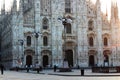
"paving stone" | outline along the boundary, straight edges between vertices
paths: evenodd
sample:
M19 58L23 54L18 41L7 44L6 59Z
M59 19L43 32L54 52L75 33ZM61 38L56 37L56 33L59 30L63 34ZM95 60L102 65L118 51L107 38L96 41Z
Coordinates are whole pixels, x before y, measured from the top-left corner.
M30 71L30 73L26 73L25 71L20 72L10 71L5 71L4 75L0 75L0 80L120 80L120 76L116 76L116 75L120 75L120 73L108 73L110 74L104 73L91 73L91 71L90 70L86 70L85 73L85 75L92 75L90 76L74 76L71 74L77 75L75 74L81 73L77 70L75 70L72 72L60 73L60 72L53 72L53 70L45 70L40 73L46 73L44 74L38 74L34 72ZM55 73L58 74L67 75L71 75L69 76L62 76L54 75L55 74ZM52 75L50 75L51 74L49 73L54 74ZM100 75L98 76L94 76L96 75ZM108 75L109 76L106 76L104 75ZM104 76L99 76L102 75Z

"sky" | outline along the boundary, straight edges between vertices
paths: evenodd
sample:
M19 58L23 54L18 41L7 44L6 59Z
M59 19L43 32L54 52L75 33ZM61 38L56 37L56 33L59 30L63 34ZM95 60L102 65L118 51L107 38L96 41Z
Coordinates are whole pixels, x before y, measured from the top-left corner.
M110 19L111 13L111 2L115 2L113 3L117 2L117 4L120 4L120 0L100 0L101 2L101 11L104 13L106 13L107 10L108 15L108 19ZM119 17L120 19L120 5L118 5ZM90 0L94 3L97 1L95 0Z
M120 0L100 0L101 1L101 9L103 11L103 13L106 13L106 9L107 9L108 12L108 15L110 19L110 15L111 15L110 13L112 12L110 11L111 9L110 8L111 8L111 1L115 2L114 1L117 1L118 4L120 4ZM5 0L5 4L6 4L6 10L9 10L11 5L12 4L13 0ZM1 9L4 0L0 0L0 9ZM118 8L119 8L119 16L120 16L120 5L118 5ZM96 2L96 0L91 0L94 3ZM19 4L19 0L17 0ZM106 8L107 7L107 8Z
M6 10L10 10L10 8L13 2L13 0L4 0L0 0L0 9L4 6L2 5L4 2L5 1L5 4ZM18 0L17 0L18 2L20 1ZM18 3L17 2L17 4L18 4Z

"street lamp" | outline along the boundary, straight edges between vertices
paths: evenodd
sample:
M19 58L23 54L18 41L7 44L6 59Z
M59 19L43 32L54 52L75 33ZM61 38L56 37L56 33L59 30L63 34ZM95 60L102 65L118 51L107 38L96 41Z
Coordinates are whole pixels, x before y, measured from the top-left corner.
M62 21L63 27L64 25L64 42L65 46L64 44L64 50L63 50L65 54L66 44L65 45L66 40L66 25L72 22L72 19L70 18L64 17L60 17L59 16L58 21Z
M62 23L64 27L64 47L63 52L64 50L64 54L63 58L64 56L63 63L63 68L60 69L60 72L68 72L72 70L68 67L68 62L65 55L66 47L66 42L65 44L66 40L66 25L72 22L72 19L67 17L60 17L59 16L58 21L62 21Z

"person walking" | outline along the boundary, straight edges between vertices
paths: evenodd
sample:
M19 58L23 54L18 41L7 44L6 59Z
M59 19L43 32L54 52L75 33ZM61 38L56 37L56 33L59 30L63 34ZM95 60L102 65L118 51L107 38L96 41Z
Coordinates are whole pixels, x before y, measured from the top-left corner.
M29 66L28 65L24 66L26 67L27 72L29 72Z
M1 71L1 75L3 75L4 71L4 67L1 63L0 67Z
M40 70L40 66L38 62L36 62L36 68L38 74Z
M54 72L56 72L57 67L58 66L54 65Z

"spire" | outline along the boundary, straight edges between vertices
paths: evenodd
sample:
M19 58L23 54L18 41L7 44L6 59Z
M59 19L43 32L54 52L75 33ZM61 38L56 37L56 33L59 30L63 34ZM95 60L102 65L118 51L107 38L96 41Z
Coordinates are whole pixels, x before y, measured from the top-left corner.
M13 2L13 7L12 8L13 14L17 12L17 1L15 0Z
M99 8L101 12L101 4L100 0L97 0L96 2L97 10Z
M101 14L101 4L100 0L97 0L96 3L96 9L98 14L96 14L100 16Z
M3 0L3 6L2 4L1 14L5 15L5 0Z
M23 10L24 5L22 4L24 3L23 0L20 0L19 3L19 11L22 12Z
M101 4L100 0L97 0L96 3L97 4L101 5Z
M2 13L2 5L1 7L1 15Z
M13 5L13 7L17 7L17 2L18 1L14 0Z
M116 22L119 20L118 15L118 5L117 0L116 2L112 2L111 5L111 19L115 21Z
M106 5L106 16L108 16L107 4Z
M3 10L5 10L5 0L3 0Z
M111 19L114 19L114 4L112 0L111 5Z
M114 13L115 21L119 20L118 19L118 5L116 1L115 6Z

